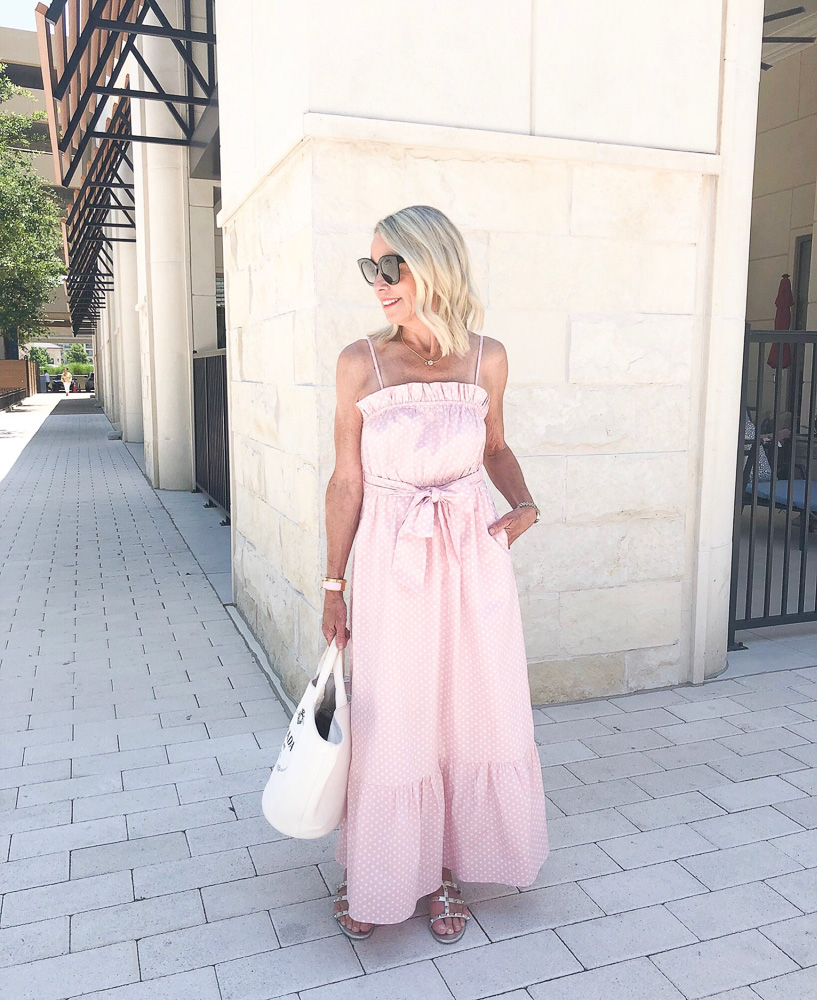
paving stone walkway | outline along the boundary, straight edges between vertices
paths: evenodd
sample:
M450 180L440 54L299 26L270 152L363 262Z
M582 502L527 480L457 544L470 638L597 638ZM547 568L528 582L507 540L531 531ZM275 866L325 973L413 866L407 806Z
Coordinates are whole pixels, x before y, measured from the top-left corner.
M279 837L260 816L260 791L279 747L287 715L164 508L103 416L63 411L48 417L0 486L0 887L0 1000L352 1000L479 1000L679 1000L803 1000L817 995L817 709L817 668L798 668L691 687L533 710L550 808L551 856L533 888L467 885L474 918L462 943L444 948L429 937L422 906L403 926L378 928L372 938L353 946L333 924L329 895L340 872L333 859L334 837L302 843Z

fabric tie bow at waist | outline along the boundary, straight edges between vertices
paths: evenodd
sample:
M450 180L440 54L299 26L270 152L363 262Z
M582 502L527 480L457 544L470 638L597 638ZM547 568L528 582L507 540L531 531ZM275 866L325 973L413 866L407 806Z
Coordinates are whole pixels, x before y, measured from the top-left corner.
M460 564L460 533L452 523L452 516L456 508L473 509L475 488L485 483L481 469L445 485L421 488L402 482L364 474L364 487L397 497L410 497L411 501L397 534L392 569L394 576L407 587L416 591L422 590L425 578L427 553L426 539L434 537L435 510L441 527L444 547L449 563Z

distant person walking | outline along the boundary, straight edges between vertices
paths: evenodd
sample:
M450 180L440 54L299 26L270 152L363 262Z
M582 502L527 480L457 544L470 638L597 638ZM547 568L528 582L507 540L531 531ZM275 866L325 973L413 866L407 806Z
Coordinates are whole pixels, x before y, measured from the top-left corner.
M67 366L62 373L61 378L64 388L66 394L70 393L72 380L72 375Z

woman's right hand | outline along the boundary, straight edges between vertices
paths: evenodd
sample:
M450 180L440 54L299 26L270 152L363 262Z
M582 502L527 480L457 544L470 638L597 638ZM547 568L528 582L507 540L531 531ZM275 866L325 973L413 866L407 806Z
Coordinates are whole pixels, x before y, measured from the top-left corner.
M328 645L333 639L337 639L337 649L344 649L351 633L346 626L347 618L347 607L342 591L330 591L325 591L323 615L321 629Z

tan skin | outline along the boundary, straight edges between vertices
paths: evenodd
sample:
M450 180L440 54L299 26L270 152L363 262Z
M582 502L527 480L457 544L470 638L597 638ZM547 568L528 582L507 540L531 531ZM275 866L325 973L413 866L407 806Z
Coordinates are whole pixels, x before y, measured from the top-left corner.
M336 375L335 466L326 490L327 577L343 578L359 520L363 496L363 473L361 459L362 414L355 403L380 388L366 341L360 340L346 347L339 356ZM384 385L423 381L451 381L474 382L479 336L470 333L470 350L462 357L452 354L429 367L408 348L427 359L437 359L441 352L434 334L415 314L416 283L406 264L400 264L401 279L396 285L389 285L378 272L373 290L384 310L387 321L401 326L402 335L384 344L374 343ZM491 480L513 509L522 500L531 500L519 463L504 438L503 398L508 372L506 351L499 341L485 336L479 383L489 394L489 407L486 417L486 445L482 462ZM339 648L345 648L350 635L347 625L347 605L342 592L324 591L322 632L328 643L335 637ZM530 506L510 510L488 527L491 535L505 529L511 546L534 522L535 512ZM433 930L441 936L458 932L465 922L457 916L434 922ZM369 254L374 261L394 251L375 233ZM366 931L373 925L356 921L347 914L339 919L354 932ZM452 908L459 913L469 912L456 893L449 889ZM444 912L444 903L429 903L430 917ZM450 881L450 869L443 869L442 878ZM442 885L431 895L443 895ZM336 904L336 913L344 904Z

